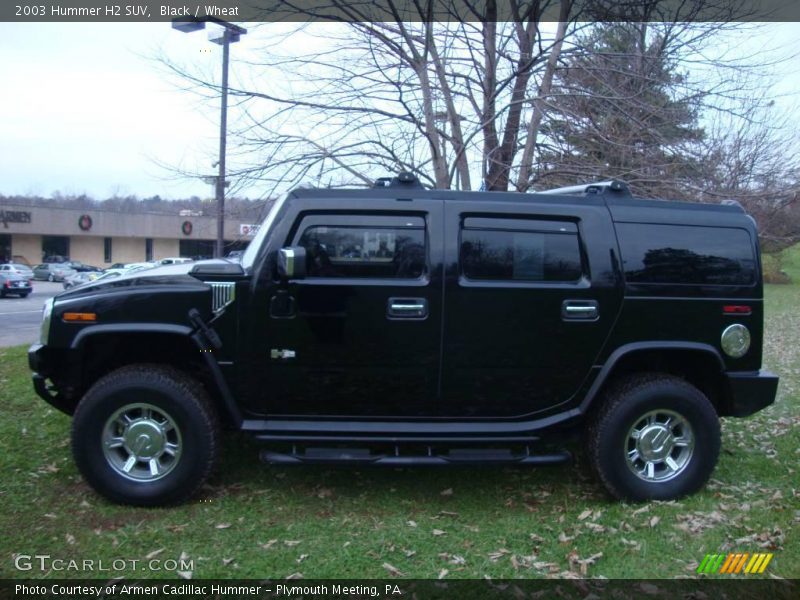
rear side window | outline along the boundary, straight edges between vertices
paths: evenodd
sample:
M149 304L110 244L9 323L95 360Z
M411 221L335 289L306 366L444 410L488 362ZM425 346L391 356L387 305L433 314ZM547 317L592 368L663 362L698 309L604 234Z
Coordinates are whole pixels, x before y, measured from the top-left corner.
M482 218L466 218L461 234L460 257L463 273L468 279L492 281L551 282L577 282L582 276L581 259L577 228L574 223L561 222Z
M617 226L626 280L630 283L655 283L717 285L749 285L756 281L756 262L752 240L746 229L712 227L619 223Z
M424 221L419 218L353 217L348 221L338 217L314 217L304 219L298 244L306 249L307 257L307 273L308 277L346 278L418 279L426 270L426 253Z

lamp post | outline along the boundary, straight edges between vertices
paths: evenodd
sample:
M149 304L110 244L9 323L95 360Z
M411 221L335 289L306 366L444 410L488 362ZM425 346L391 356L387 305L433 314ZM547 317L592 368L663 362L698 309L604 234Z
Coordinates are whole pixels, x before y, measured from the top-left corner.
M220 26L221 30L209 30L209 40L222 46L223 55L221 91L221 109L218 172L216 179L217 229L215 256L222 257L224 253L224 206L225 202L226 148L229 47L231 43L239 42L241 36L247 33L246 29L214 17L205 17L198 19L184 17L172 20L172 27L177 30L188 33L204 29L207 22Z

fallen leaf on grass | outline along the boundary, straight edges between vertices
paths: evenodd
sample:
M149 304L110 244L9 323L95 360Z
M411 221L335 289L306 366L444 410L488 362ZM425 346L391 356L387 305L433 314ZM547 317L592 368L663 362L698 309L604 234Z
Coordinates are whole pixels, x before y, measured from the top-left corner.
M176 571L176 572L180 578L185 579L192 579L193 575L193 571Z
M231 524L229 523L220 523L215 526L216 529L226 529L231 527Z
M449 572L449 570L447 569L443 569L439 572L438 577L439 581L440 580L444 578Z
M592 515L592 510L590 509L586 509L578 516L578 520L584 520Z
M406 523L411 527L417 527L417 523L415 521L411 520L410 520Z
M439 493L442 496L449 496L453 495L453 490L452 488L448 488Z
M165 548L161 548L153 551L147 554L144 558L148 560L154 558L164 551Z
M304 561L310 555L306 554L302 554L296 559L296 563L298 563L298 564Z
M653 528L660 522L660 517L656 516L653 516L649 521L649 525L652 529Z
M434 536L441 536L446 535L446 532L442 530L438 529L434 529L433 528L432 533Z
M259 542L258 544L262 549L267 550L271 549L274 544L278 542L278 540L277 539L273 539L271 540L270 540L266 543L261 543Z
M383 566L384 570L385 568L392 576L401 577L405 575L398 569L386 561L382 566Z
M232 563L235 559L236 558L223 558L222 560L223 566L227 566Z
M75 544L75 537L71 534L67 533L65 536L65 539L68 544L73 545Z

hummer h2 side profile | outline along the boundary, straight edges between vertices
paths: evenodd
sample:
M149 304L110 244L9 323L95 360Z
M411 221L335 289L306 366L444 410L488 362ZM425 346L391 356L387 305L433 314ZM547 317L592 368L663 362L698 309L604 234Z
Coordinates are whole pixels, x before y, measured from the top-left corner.
M35 390L45 401L73 416L72 448L80 472L97 491L118 502L142 505L176 504L192 495L209 476L218 453L221 428L248 431L265 445L260 457L268 463L350 463L358 465L553 464L569 460L562 442L579 434L594 473L613 497L632 500L675 498L698 490L710 476L720 451L719 416L747 416L773 403L779 378L762 369L763 295L757 230L754 221L735 203L715 205L636 199L617 181L529 194L426 190L406 174L370 190L297 190L276 202L240 262L221 260L161 267L68 290L45 303L40 341L28 351Z

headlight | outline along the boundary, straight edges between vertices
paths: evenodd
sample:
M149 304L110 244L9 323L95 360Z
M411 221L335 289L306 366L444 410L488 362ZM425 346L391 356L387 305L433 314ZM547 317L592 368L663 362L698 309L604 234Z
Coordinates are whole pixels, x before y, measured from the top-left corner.
M739 358L745 355L749 348L751 340L750 333L746 326L739 324L734 324L727 327L723 332L721 338L721 347L726 354L733 358Z
M45 303L43 308L40 332L40 344L46 345L48 342L51 318L54 302L54 298L50 298Z

